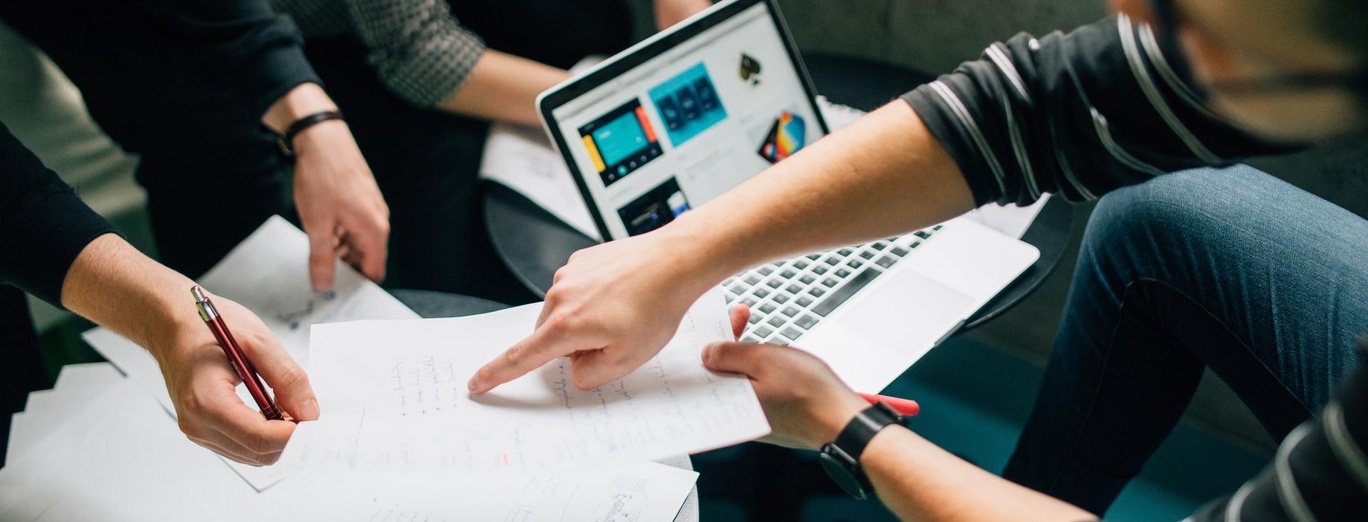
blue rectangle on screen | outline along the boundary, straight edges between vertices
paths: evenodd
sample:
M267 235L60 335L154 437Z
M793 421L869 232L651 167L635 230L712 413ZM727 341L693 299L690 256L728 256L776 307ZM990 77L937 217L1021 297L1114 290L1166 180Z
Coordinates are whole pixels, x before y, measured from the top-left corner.
M700 63L650 90L649 95L659 113L667 123L666 133L676 148L714 125L726 119L727 113L704 64Z

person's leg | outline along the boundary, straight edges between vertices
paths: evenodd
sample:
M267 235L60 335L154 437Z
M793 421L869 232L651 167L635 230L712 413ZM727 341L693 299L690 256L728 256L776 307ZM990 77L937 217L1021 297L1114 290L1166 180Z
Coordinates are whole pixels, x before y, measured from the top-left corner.
M1368 260L1361 249L1368 244L1368 221L1254 169L1242 166L1221 170L1196 170L1164 176L1144 184L1119 190L1103 198L1090 221L1065 312L1036 403L1003 477L1102 514L1176 423L1192 397L1205 365L1230 384L1273 437L1281 438L1325 403L1335 382L1354 366L1356 337L1368 330Z
M32 391L51 388L52 383L43 366L25 294L15 287L0 284L0 357L0 468L5 465L12 414L23 410L28 394Z

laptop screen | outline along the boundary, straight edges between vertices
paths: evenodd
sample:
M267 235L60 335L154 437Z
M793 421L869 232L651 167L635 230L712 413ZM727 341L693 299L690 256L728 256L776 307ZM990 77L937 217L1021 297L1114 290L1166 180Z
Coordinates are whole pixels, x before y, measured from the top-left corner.
M738 0L719 4L704 15L606 61L596 69L547 93L540 102L545 120L606 240L646 233L735 186L825 135L825 125L817 110L810 83L772 1Z

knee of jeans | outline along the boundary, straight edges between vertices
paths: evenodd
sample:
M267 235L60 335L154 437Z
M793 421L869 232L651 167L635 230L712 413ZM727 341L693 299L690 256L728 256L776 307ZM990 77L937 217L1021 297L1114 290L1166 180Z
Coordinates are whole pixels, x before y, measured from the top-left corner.
M1085 244L1110 246L1147 244L1157 247L1167 244L1183 244L1190 240L1223 237L1249 218L1250 208L1264 198L1286 196L1279 186L1285 183L1251 167L1240 165L1223 169L1197 169L1160 176L1148 182L1112 191L1100 200L1089 222Z

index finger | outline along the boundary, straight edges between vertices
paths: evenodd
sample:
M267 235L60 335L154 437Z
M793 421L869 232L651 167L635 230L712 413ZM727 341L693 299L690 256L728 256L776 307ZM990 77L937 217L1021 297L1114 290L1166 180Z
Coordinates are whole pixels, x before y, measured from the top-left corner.
M332 229L328 227L312 227L312 231L306 224L305 228L310 242L309 271L312 284L315 291L323 292L331 289L334 279L335 259L337 247L337 239Z
M485 393L502 384L517 378L537 368L558 357L579 351L571 336L563 334L563 330L554 327L554 323L545 323L537 328L530 336L515 344L499 356L479 369L468 383L469 391L476 394Z

